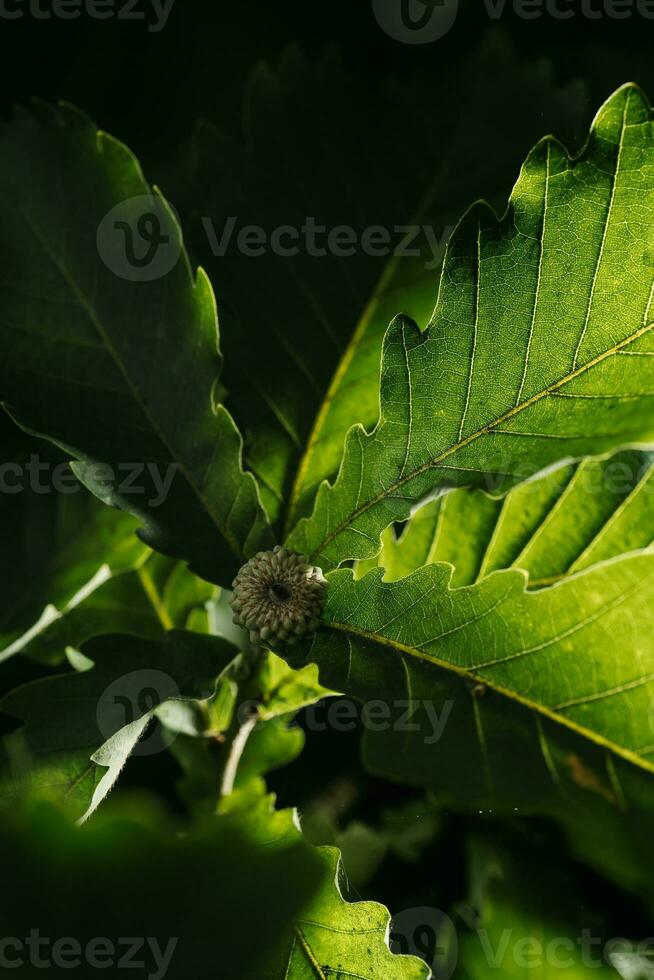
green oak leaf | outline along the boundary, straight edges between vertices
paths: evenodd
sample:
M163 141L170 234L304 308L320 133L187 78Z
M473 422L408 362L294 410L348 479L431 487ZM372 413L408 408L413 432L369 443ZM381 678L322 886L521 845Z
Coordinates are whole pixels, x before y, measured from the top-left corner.
M423 565L444 561L453 567L452 586L470 585L496 570L511 567L523 569L529 574L529 589L541 588L605 560L648 547L654 543L654 453L627 449L600 459L585 459L579 463L568 464L514 488L501 500L475 489L460 489L443 495L417 509L398 535L392 527L383 533L380 557L360 564L357 575L377 564L383 566L386 581L399 580Z
M562 89L553 84L548 66L521 58L502 35L491 35L475 50L447 98L435 106L430 92L425 93L431 102L424 111L434 135L436 153L431 174L407 226L423 229L407 247L392 257L375 283L330 383L311 430L296 475L286 521L287 530L300 517L310 514L320 482L337 478L347 431L356 423L371 431L379 419L379 364L385 331L398 310L406 310L417 323L426 323L432 314L438 273L449 235L469 203L483 191L486 199L503 207L510 190L510 177L520 165L526 148L536 142L545 127L574 136L586 129L581 121L582 87L574 82ZM492 141L494 151L490 158L484 149ZM415 91L412 98L418 107L422 97ZM448 114L453 103L458 109L452 118ZM471 113L475 115L475 127L468 125ZM506 113L507 98L511 101L512 113Z
M44 968L25 944L35 932L50 944L37 948L42 960L55 964L54 971L81 977L109 967L115 976L124 971L130 954L132 965L145 964L137 973L175 980L214 972L225 980L242 980L247 976L283 979L284 974L267 972L268 955L277 948L280 935L325 883L325 861L295 830L289 813L278 814L271 810L219 817L179 831L165 815L140 801L138 806L107 807L82 827L76 827L50 804L32 805L0 818L4 846L3 873L4 890L0 905L0 931L23 945L7 944L5 962L22 958L21 976L41 977ZM59 962L54 957L70 935L80 951L77 961L62 948ZM422 976L408 971L405 977Z
M493 499L481 490L459 488L419 508L398 536L390 527L383 535L383 548L378 560L386 581L399 581L424 565L447 563L451 575L450 586L459 588L491 580L501 568L520 569L527 573L526 589L547 591L552 584L568 582L572 602L583 593L585 578L581 573L602 564L610 574L612 564L631 552L647 554L654 540L654 455L649 451L623 450L608 456L565 465L516 487L502 499ZM619 647L627 669L638 669L648 625L636 592L633 612L624 611L623 625L608 631L606 641L593 643L589 651L593 670L601 670L603 661L614 659L614 637L629 629L631 639L626 649ZM642 705L606 708L630 723L629 712L633 710L644 733L654 732L654 702L648 691L647 673L640 685L645 691ZM610 764L599 761L596 771L607 774L597 781L591 769L575 768L572 775L591 793L605 794L611 780ZM650 806L648 780L644 780L642 801L636 809L646 813ZM511 750L510 766L527 760L516 742ZM360 564L358 575L376 565L377 559ZM572 754L564 764L577 766L578 756ZM575 834L575 812L572 808L569 825ZM614 828L621 839L625 830L617 822ZM592 826L603 827L595 813ZM647 581L643 577L642 588L647 595ZM643 753L651 762L653 752ZM604 855L612 846L605 842ZM589 669L575 663L575 669Z
M381 374L381 418L371 435L360 426L350 430L336 484L321 484L312 516L299 523L287 543L328 570L349 559L366 559L378 553L382 531L394 521L407 519L413 506L446 487L473 486L499 493L562 459L606 452L615 446L653 437L654 359L654 253L649 244L654 235L654 145L651 108L638 88L629 84L618 90L597 114L586 148L574 159L551 137L540 142L528 157L512 195L508 211L500 221L484 203L473 206L452 235L444 262L436 309L424 333L406 315L395 318L385 338Z
M257 66L246 92L242 141L203 121L174 164L163 163L161 180L179 209L191 253L207 269L217 290L228 404L245 436L245 460L259 480L265 507L273 520L291 528L299 515L308 513L319 481L337 471L346 431L355 420L374 425L378 415L378 376L382 334L394 312L405 307L426 320L433 308L436 272L449 231L469 202L482 191L507 197L513 171L545 125L576 132L580 101L573 86L558 90L544 65L519 58L506 41L496 38L476 49L459 75L442 71L448 98L433 100L433 87L415 79L362 85L333 52L311 60L291 46L274 67ZM492 139L496 150L490 159L484 148L485 139ZM475 113L474 138L468 120Z
M295 671L271 651L264 651L253 677L247 679L247 692L238 690L243 658L238 656L219 679L214 697L204 702L169 702L156 713L166 728L178 735L169 747L185 774L178 785L183 799L198 813L213 813L219 802L222 770L225 764L222 743L229 732L228 745L245 740L234 778L235 789L264 792L266 774L295 760L305 747L304 731L292 722L301 709L334 694L319 683L317 667L312 664Z
M241 437L221 401L217 381L221 369L214 295L201 269L194 280L184 249L177 221L168 203L146 183L135 158L125 146L103 133L79 112L63 104L57 110L37 103L28 110L19 109L0 133L0 247L3 257L2 288L3 359L0 368L0 396L20 426L59 445L72 460L75 473L101 500L133 514L141 521L141 536L151 547L188 562L199 576L227 585L244 558L273 543L254 477L241 469Z
M340 887L341 870L339 853L335 848L322 847L312 852L320 857L323 873L319 887L290 928L282 930L277 946L271 949L266 958L266 977L293 980L311 980L316 976L352 976L367 980L386 980L391 977L401 980L426 980L431 974L425 963L413 956L397 956L391 953L388 942L390 915L385 907L375 902L345 902ZM274 812L274 819L286 827L290 838L304 840L297 826L297 818L292 810L272 811L273 798L262 796L258 787L235 792L223 801L219 812L236 818L243 817L253 824L262 822L262 840L267 842L269 831L266 825ZM249 980L254 980L261 974L254 974Z
M0 818L7 853L2 872L6 898L0 901L0 927L5 936L29 938L37 922L40 935L54 940L71 935L70 922L75 922L74 937L84 950L98 935L125 954L125 936L155 937L169 980L207 973L207 964L214 963L222 980L296 980L316 976L316 967L325 975L355 975L364 980L427 980L429 969L415 957L392 955L387 942L389 912L373 902L346 903L337 885L338 853L332 849L315 849L301 836L292 810L275 811L272 798L254 797L245 808L235 799L221 814L186 828L183 834L149 807L109 806L83 827L72 827L67 816L42 803ZM33 966L26 949L24 976L38 976L44 968ZM152 946L143 945L139 953L152 955ZM17 950L11 945L7 959Z
M258 681L261 693L258 714L261 719L266 721L295 712L335 693L321 685L318 678L318 668L312 664L298 670L293 670L278 656L268 653L264 659L258 674Z
M399 980L423 980L431 975L429 968L418 957L397 956L390 952L387 939L390 915L384 906L373 902L348 903L344 901L337 883L339 874L339 854L334 849L326 848L319 851L323 857L325 873L321 889L295 923L293 932L285 941L277 957L271 954L268 963L279 972L272 975L295 980L309 980L318 975L317 969L321 969L324 975L338 975L360 977L366 980L384 980L390 976Z
M602 562L539 590L527 591L527 574L520 570L497 571L472 586L451 588L452 566L430 564L397 582L383 582L383 569L375 569L357 581L349 569L330 573L323 627L291 657L292 664L318 663L322 682L362 701L371 715L365 720L364 757L368 769L391 780L433 789L448 807L548 814L564 819L581 852L622 880L651 894L651 873L637 856L654 806L654 664L652 605L654 594L654 551L644 550ZM609 831L617 837L610 848L598 842Z
M267 651L257 673L256 682L256 708L255 723L249 735L239 763L235 781L236 789L255 786L264 787L267 774L294 761L301 753L305 745L306 737L303 728L293 723L299 711L335 694L319 683L317 665L311 664L294 671L281 658Z
M155 729L143 740L156 708L169 700L211 698L217 678L233 659L236 650L220 638L173 630L160 642L122 635L96 637L83 645L81 653L92 665L90 669L49 677L23 685L0 700L0 713L23 723L5 736L0 746L0 804L4 807L15 805L16 799L36 790L65 800L77 816L85 818L92 813L114 785L126 761L138 745L141 753L150 754L165 750L170 742Z
M9 611L8 618L15 629L1 636L0 664L19 653L50 667L64 663L68 648L77 649L90 638L116 630L146 638L163 639L166 630L192 628L199 632L208 632L206 605L213 595L214 587L193 575L183 563L153 553L134 536L135 521L127 515L106 507L85 492L82 507L76 504L73 511L74 525L62 521L55 531L64 539L25 589L24 604ZM62 518L61 508L56 508L55 517ZM22 629L16 629L17 621L24 624Z

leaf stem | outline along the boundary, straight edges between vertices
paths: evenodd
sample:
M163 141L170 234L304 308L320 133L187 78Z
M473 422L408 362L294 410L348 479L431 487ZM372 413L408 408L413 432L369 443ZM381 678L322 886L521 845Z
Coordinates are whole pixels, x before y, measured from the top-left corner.
M239 765L248 739L259 719L258 709L260 702L259 670L267 653L260 647L256 646L243 655L239 671L239 692L231 723L224 734L221 763L219 770L220 800L233 792Z
M251 718L239 726L231 740L226 737L226 743L225 747L226 753L224 765L222 769L220 785L220 798L230 795L233 791L239 764L248 739L257 722L257 717L254 713ZM235 711L238 715L240 704Z

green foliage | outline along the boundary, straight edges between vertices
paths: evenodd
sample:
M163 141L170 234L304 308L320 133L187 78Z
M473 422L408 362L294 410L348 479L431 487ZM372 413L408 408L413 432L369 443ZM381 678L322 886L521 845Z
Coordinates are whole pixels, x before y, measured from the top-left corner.
M83 950L97 937L113 937L111 962L118 974L117 958L127 957L128 947L119 937L156 937L156 949L143 943L133 959L148 962L148 973L156 976L164 960L168 978L200 977L212 962L227 980L240 980L251 971L255 977L269 947L278 943L281 932L324 882L325 872L320 858L291 827L289 814L266 812L263 807L251 815L225 816L199 826L182 836L157 813L132 809L100 816L78 831L55 809L43 806L4 819L2 830L6 848L2 879L13 900L0 906L2 934L25 942L35 928L51 944L38 952L52 963L56 940L72 936ZM30 964L30 951L23 946L21 975L38 978L44 967ZM90 968L78 952L76 969L65 970L75 976L87 976ZM15 959L15 952L7 950L7 959ZM281 877L286 883L285 889L278 888ZM109 960L106 950L98 962ZM71 966L70 956L62 962Z
M145 182L136 160L122 144L100 132L78 112L65 105L56 110L39 104L19 112L1 134L3 195L0 204L1 248L10 258L3 268L2 312L5 335L0 384L7 409L24 428L51 439L65 450L78 477L104 502L134 513L142 524L142 539L165 553L187 560L200 575L226 586L243 559L272 541L253 477L241 471L241 439L231 418L220 402L216 386L220 369L215 302L207 277L201 272L193 279L174 214L165 200ZM117 221L133 219L144 195L157 218L159 231L168 241L176 262L167 275L147 281L130 281L109 265L96 240L103 218L118 206ZM126 466L141 467L128 488ZM165 494L161 486L172 480Z
M606 451L614 446L652 437L653 355L651 328L652 264L647 245L654 231L650 170L653 156L650 107L637 87L625 86L598 113L585 151L573 160L553 138L539 142L524 165L505 217L500 222L485 204L475 205L462 220L448 245L434 314L424 334L407 316L397 316L386 335L382 358L380 423L369 436L360 425L350 430L337 483L321 485L313 514L292 532L287 543L329 569L348 559L365 559L378 553L380 533L393 521L408 518L412 506L442 487L477 486L498 493L561 459Z
M294 46L285 52L276 71L262 65L255 71L245 92L243 144L203 120L174 164L162 166L161 182L179 209L193 255L209 273L216 287L229 406L245 436L245 459L257 476L268 513L287 528L310 509L320 481L337 475L345 433L355 422L374 427L379 412L378 379L382 338L393 315L404 308L423 323L433 310L438 270L449 228L478 193L504 198L524 149L540 137L543 125L570 133L583 113L578 83L557 91L545 65L519 59L505 40L494 36L472 55L460 78L446 80L452 97L433 100L431 88L370 79L361 87L332 51L312 64ZM256 246L254 257L233 244L240 231L253 225L270 235L279 227L301 229L309 220L322 229L311 252L282 235L283 254ZM370 237L371 247L347 248L344 257L326 247L327 233L345 224L362 244ZM509 94L522 126L503 112L503 100ZM217 252L215 245L231 226L231 245ZM494 141L492 162L479 150L486 140ZM413 235L412 226L425 224L433 236ZM474 139L468 121L473 112L478 128ZM250 288L254 269L256 289Z
M479 83L442 104L430 130L415 89L395 84L350 106L350 76L330 55L314 67L291 51L276 72L256 71L249 91L244 144L204 123L182 155L164 167L181 215L146 181L133 154L70 106L21 108L0 130L0 205L3 455L20 469L32 453L63 469L75 492L2 494L0 512L6 528L0 613L0 805L7 851L0 933L18 937L43 919L52 935L68 935L62 910L79 924L78 935L181 936L168 976L204 975L210 962L225 978L428 978L437 950L457 950L456 978L486 977L489 945L500 949L504 932L548 943L584 926L569 853L633 902L635 941L642 909L654 910L651 822L654 811L654 578L653 333L654 140L650 105L636 86L623 86L602 108L578 157L548 137L531 150L501 220L483 202L469 209L449 241L440 277L419 258L379 263L361 251L352 262L268 253L257 267L248 255L212 255L206 229L237 211L243 224L342 224L355 209L358 234L378 221L443 227L473 193L469 130L456 122ZM280 539L326 570L329 585L322 622L291 650L256 648L231 620L228 589L243 562ZM338 779L323 774L312 713L332 704L337 691L362 703L362 760L337 757ZM438 926L420 960L401 929L416 892L448 907L458 926ZM139 224L144 200L159 240L156 263L125 266L106 231ZM559 108L565 97L502 50L486 52L479 71L504 60L511 78L521 75L529 104ZM467 906L434 856L453 842L471 882ZM345 901L355 888L376 899L400 867L405 911L370 901ZM597 977L630 976L644 964L633 946L604 961ZM544 817L560 861L536 861L532 850ZM512 946L498 956L502 977L530 976ZM147 801L153 787L178 814L174 825ZM480 120L480 146L498 137L491 113ZM420 132L419 167L398 150ZM209 272L192 272L180 229ZM495 198L508 179L500 165L489 186ZM513 827L522 842L514 855L502 841ZM585 979L588 967L576 957L568 975ZM453 153L435 166L446 135ZM485 816L501 827L478 833Z
M529 574L528 588L533 589L549 585L598 563L650 546L654 541L654 462L651 452L628 450L598 460L590 459L557 468L553 472L516 487L502 499L492 498L482 491L463 489L441 496L419 508L398 536L392 527L384 532L382 550L378 558L359 565L358 576L378 564L383 567L386 581L399 580L424 565L442 562L452 565L452 586L468 586L499 569L513 567L522 569Z
M401 980L422 980L430 975L425 963L414 957L395 957L389 950L387 939L390 917L386 909L376 903L368 902L349 903L344 901L339 886L340 873L338 852L331 848L322 848L317 851L322 867L320 886L290 930L283 931L277 946L270 951L265 965L270 976L291 977L301 980L315 977L318 969L325 975L364 976L373 980L394 976ZM265 799L255 802L247 795L242 799L237 793L225 806L225 812L232 815L247 811L249 820L261 822L261 837L269 832L266 824L273 819L284 828L289 838L302 840L302 836L292 823L292 815L287 811L276 812L272 818Z
M156 708L169 699L211 697L214 680L233 659L234 649L222 639L171 632L160 643L119 635L98 637L83 646L82 652L87 662L81 671L38 680L15 690L0 701L0 712L24 723L4 739L3 751L11 777L3 787L5 805L14 805L16 795L41 789L63 797L79 816L88 817L110 790L127 759L141 739Z
M466 926L460 931L459 962L470 980L485 980L491 970L500 972L508 980L526 980L535 973L546 980L564 975L571 980L585 980L592 977L608 980L618 975L613 966L619 962L638 973L638 960L626 939L619 940L604 933L605 927L587 896L571 889L568 869L539 858L537 851L524 840L479 834L468 841L470 876L469 888L470 902L458 911Z
M366 703L382 700L386 715L366 732L366 761L377 774L439 791L449 805L544 812L557 808L560 797L608 811L626 811L633 835L644 835L651 816L652 688L654 669L647 641L654 574L654 554L645 551L598 565L551 588L528 593L524 571L497 572L473 587L450 589L450 568L439 564L426 566L397 583L383 583L380 569L356 582L348 569L331 574L324 626L306 646L305 656L317 663L325 681ZM643 877L642 887L649 889L650 874L636 866L627 873ZM619 852L600 852L595 859L613 864ZM596 650L611 649L611 657L598 657ZM612 641L620 635L619 652Z

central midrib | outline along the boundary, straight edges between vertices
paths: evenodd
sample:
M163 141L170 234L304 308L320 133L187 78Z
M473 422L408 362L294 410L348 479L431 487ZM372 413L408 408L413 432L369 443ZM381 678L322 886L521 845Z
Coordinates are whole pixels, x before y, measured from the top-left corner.
M110 340L108 335L89 300L70 274L65 266L60 262L28 212L21 209L29 226L62 277L75 296L81 308L85 312L125 381L133 398L154 431L169 451L171 459L175 459L166 437L150 414L146 404L141 399L122 361ZM187 482L206 511L217 530L225 539L236 558L240 560L242 556L240 547L227 527L222 527L217 517L204 499L182 460L176 461Z
M384 500L395 491L426 471L434 467L461 449L487 434L496 427L511 419L568 383L574 380L649 332L654 328L654 321L638 329L619 344L615 345L544 389L514 407L469 435L453 444L437 456L425 462L394 482L387 488L357 508L313 549L311 556L314 560L323 553L323 549L360 516L378 503Z
M547 719L591 741L607 751L616 755L650 774L654 774L654 764L648 762L632 750L621 746L595 731L579 724L550 708L519 693L501 685L483 675L419 650L414 647L387 638L377 633L335 620L329 620L322 623L323 627L364 639L438 668L467 680L473 685L481 685L513 703L518 704Z

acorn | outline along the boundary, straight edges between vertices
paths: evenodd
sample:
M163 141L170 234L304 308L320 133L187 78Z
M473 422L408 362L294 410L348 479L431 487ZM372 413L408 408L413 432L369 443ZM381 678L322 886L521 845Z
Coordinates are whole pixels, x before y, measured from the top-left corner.
M241 568L233 582L233 592L230 600L234 623L248 630L252 644L274 645L278 643L292 644L303 635L316 630L319 624L328 586L321 569L310 564L304 556L277 545L273 551L259 552Z

